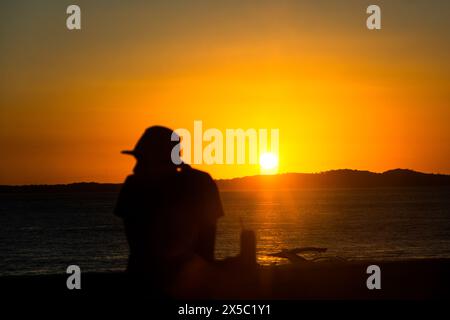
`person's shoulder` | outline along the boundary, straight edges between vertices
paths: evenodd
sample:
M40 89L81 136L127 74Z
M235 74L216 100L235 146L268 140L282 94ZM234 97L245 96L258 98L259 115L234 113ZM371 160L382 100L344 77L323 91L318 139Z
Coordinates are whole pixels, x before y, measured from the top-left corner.
M190 179L207 184L215 183L214 182L214 181L210 174L204 171L202 171L188 166L184 168L183 169L184 172Z
M134 183L132 182L136 181L136 179L135 175L131 174L132 175L128 175L125 179L124 184L130 183Z
M139 179L136 175L132 174L126 177L124 182L122 188L129 188L131 187L139 184Z
M190 167L186 169L185 170L186 174L199 179L209 180L213 180L209 173Z

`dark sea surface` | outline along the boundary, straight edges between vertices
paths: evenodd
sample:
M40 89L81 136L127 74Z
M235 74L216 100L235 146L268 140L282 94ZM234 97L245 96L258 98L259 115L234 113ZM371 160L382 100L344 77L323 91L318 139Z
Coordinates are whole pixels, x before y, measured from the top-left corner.
M272 258L265 255L279 250L305 246L328 247L327 256L337 256L349 259L371 259L392 260L416 258L450 258L450 187L421 187L412 188L334 189L243 192L222 192L222 198L226 214L220 221L216 243L216 257L221 258L237 254L239 250L239 239L242 220L245 227L256 230L257 238L258 259L261 264L283 263L282 259ZM125 270L128 252L121 222L112 212L117 194L96 192L88 193L0 193L0 275L10 275L64 273L69 264L79 265L82 271L112 271Z

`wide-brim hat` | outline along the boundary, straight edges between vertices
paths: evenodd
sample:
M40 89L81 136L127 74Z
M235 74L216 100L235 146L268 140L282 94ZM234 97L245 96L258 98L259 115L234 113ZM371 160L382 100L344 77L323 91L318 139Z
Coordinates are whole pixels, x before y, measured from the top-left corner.
M154 126L147 128L136 144L133 150L125 150L121 151L122 154L131 155L136 157L141 156L151 156L149 155L158 156L162 152L169 152L175 145L179 143L179 136L172 130L166 127L160 126Z

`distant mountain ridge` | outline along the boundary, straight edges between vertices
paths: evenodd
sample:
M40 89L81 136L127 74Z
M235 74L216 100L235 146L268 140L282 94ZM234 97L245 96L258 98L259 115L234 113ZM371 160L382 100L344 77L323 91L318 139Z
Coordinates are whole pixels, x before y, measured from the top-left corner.
M232 190L248 190L281 189L322 188L361 188L384 187L405 187L428 186L450 186L450 175L423 173L407 169L395 169L380 173L365 171L346 169L339 169L316 173L289 173L274 175L261 175L251 176L229 179L222 179L216 180L219 189L223 191ZM0 193L25 192L118 192L122 184L86 182L79 183L48 185L24 185L20 186L0 185Z
M422 173L407 169L397 169L391 170L381 173L376 173L368 171L364 171L347 169L339 169L316 173L289 173L270 176L255 176L223 180L217 180L220 190L271 189L290 189L313 188L336 188L401 187L428 186L450 186L450 175Z

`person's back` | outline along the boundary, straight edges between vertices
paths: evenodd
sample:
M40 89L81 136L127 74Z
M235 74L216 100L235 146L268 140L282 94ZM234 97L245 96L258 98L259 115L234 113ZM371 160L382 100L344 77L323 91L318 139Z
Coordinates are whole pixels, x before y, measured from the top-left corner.
M223 214L220 198L216 185L210 176L202 171L196 170L185 164L177 165L165 162L155 162L136 155L138 162L132 175L128 176L120 192L116 207L115 214L123 219L130 252L127 272L151 279L160 286L166 286L189 260L198 257L206 261L214 261L214 244L217 219ZM155 130L164 131L163 137L167 140L171 131L165 128L157 127L151 127L141 139L157 138ZM161 151L167 153L168 145L163 148L146 147L154 152ZM174 143L169 140L170 146ZM139 149L139 143L135 149Z

